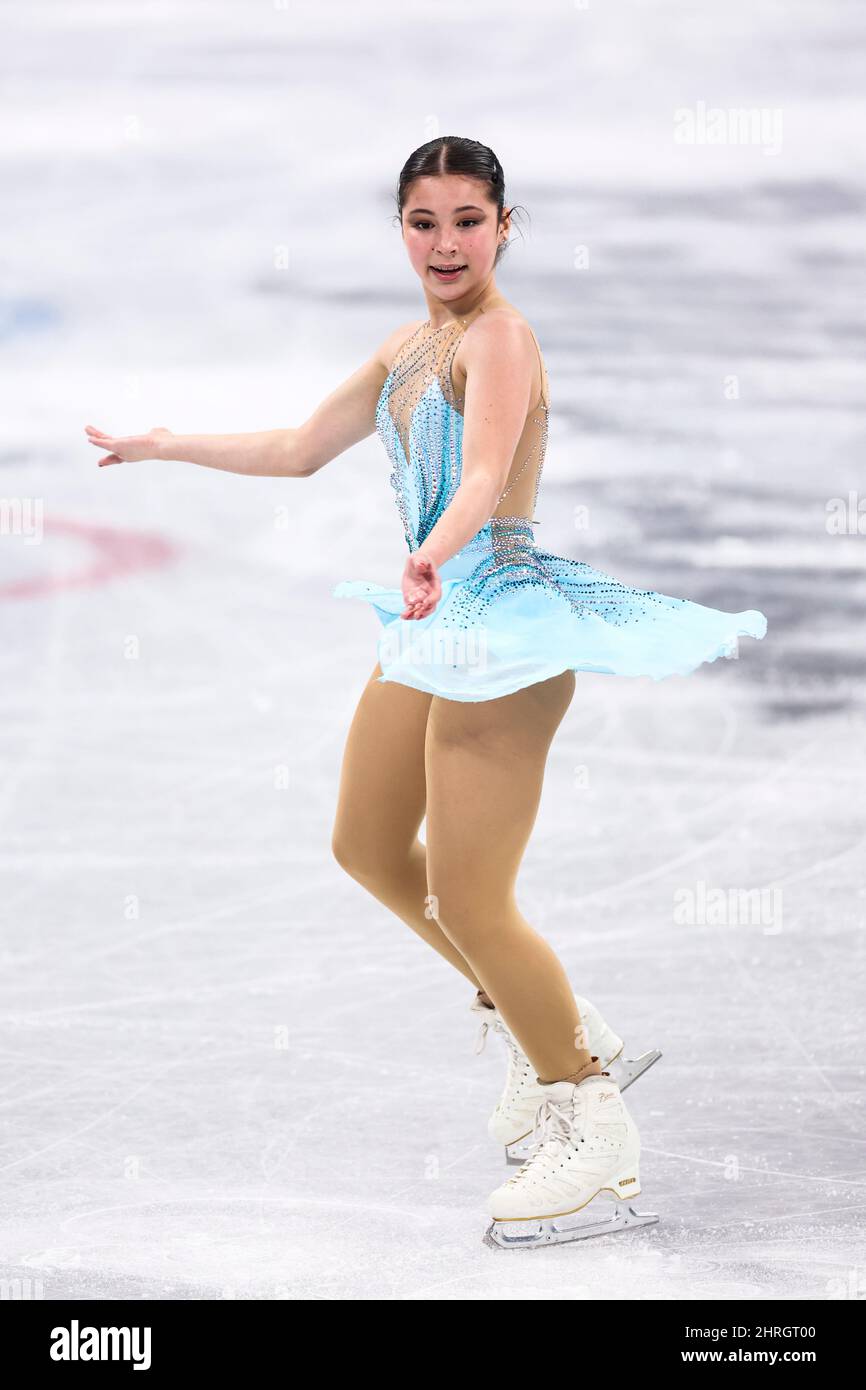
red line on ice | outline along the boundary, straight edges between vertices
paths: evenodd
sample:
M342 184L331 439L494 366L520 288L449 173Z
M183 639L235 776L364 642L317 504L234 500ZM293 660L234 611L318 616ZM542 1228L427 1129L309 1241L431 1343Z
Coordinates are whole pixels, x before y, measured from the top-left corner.
M121 575L149 568L161 567L172 562L180 552L173 544L153 535L71 520L51 520L44 523L43 531L77 537L87 543L91 551L90 562L82 568L65 573L52 574L0 585L0 600L38 597L62 590L107 582Z

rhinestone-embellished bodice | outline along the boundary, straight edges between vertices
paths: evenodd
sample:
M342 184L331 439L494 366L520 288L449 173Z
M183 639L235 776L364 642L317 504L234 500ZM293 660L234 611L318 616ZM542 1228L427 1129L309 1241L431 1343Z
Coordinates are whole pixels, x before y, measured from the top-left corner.
M397 682L448 700L491 701L572 670L660 678L673 673L687 674L699 664L735 654L738 635L763 636L768 622L758 610L729 613L648 589L637 589L579 560L558 555L536 544L534 513L547 440L548 394L546 370L539 350L541 398L528 415L502 491L490 518L462 548L438 567L442 590L434 610L421 619L403 618L407 600L405 581L396 587L359 579L341 581L334 590L335 597L359 597L373 605L384 627L378 646L380 680ZM410 552L420 549L462 482L463 404L451 378L452 361L468 321L456 320L436 330L423 323L399 348L376 405L376 426L392 464L392 483Z
M418 550L452 500L462 478L463 396L456 393L451 373L453 359L465 330L464 321L456 320L435 330L425 323L399 348L377 403L376 426L392 465L391 480L409 549ZM547 440L548 408L548 381L540 350L541 392L537 404L529 410L506 482L489 522L463 547L460 556L474 554L500 542L513 545L515 535L530 535ZM498 509L510 497L505 513Z

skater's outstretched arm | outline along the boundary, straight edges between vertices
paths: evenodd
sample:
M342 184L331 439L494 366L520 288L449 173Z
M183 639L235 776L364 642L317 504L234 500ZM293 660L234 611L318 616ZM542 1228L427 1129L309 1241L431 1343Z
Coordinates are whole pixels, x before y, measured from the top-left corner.
M84 428L90 443L103 451L99 466L148 460L182 461L251 476L308 477L355 444L374 433L376 405L397 346L415 325L402 325L382 343L373 355L322 402L302 426L236 434L176 434L164 427L156 427L143 434L119 438L89 425Z

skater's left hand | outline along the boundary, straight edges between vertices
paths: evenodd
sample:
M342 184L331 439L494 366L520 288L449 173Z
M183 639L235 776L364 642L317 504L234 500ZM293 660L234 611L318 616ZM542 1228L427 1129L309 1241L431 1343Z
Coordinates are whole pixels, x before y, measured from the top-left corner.
M424 555L423 551L415 551L408 557L401 584L403 596L407 606L401 615L403 619L420 619L429 615L435 608L441 597L441 583L434 563Z
M116 465L121 462L135 462L149 460L158 460L160 456L160 446L172 438L173 432L165 427L155 427L145 434L127 437L114 437L88 424L84 429L89 442L100 449L109 451L98 460L98 466Z

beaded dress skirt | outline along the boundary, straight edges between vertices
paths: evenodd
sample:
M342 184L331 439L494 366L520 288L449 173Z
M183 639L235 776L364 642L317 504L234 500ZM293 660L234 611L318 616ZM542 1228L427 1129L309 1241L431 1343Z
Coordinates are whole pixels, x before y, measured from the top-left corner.
M570 669L657 679L690 673L703 663L737 655L739 637L763 638L767 625L765 616L754 608L733 614L648 589L636 589L582 562L539 548L533 528L539 524L522 513L535 511L547 437L548 405L547 374L539 351L542 387L539 403L529 412L512 466L512 476L486 525L439 569L443 593L434 611L422 620L400 619L406 605L401 590L362 580L345 580L334 586L333 597L357 597L371 604L383 626L377 649L382 681L394 681L446 698L472 702L497 698ZM463 399L454 392L450 365L466 325L457 320L434 331L424 323L402 346L384 383L376 409L376 426L392 465L391 479L409 551L418 551L459 487L462 465ZM500 503L517 488L513 515L496 515Z

